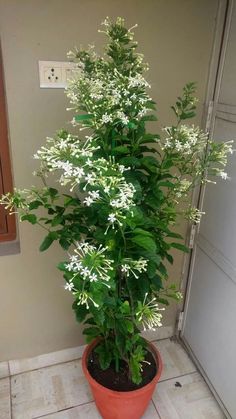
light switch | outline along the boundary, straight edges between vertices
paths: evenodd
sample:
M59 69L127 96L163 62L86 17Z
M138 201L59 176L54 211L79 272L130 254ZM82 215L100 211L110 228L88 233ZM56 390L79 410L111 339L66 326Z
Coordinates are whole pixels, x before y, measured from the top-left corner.
M67 87L68 80L72 77L73 70L77 68L75 63L70 62L50 61L39 61L39 70L40 88L63 88Z

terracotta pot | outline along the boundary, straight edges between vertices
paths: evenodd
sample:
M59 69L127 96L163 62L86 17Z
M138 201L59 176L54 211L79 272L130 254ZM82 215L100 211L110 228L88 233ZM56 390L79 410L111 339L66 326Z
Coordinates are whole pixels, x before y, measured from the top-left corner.
M85 349L82 359L82 367L85 375L90 385L95 401L97 408L104 419L140 419L144 413L152 397L154 390L161 375L162 369L162 361L159 352L153 344L149 343L149 349L154 357L157 361L158 369L156 374L152 381L140 389L124 392L115 391L107 388L98 383L90 374L87 368L87 360L92 349L97 345L98 341L96 340L89 345Z

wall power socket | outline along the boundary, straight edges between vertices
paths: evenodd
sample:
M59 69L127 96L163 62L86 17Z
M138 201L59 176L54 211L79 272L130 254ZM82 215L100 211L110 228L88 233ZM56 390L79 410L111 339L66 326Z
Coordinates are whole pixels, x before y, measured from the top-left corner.
M39 72L40 88L66 88L69 80L72 76L72 72L77 68L75 63L70 62L50 61L39 61Z

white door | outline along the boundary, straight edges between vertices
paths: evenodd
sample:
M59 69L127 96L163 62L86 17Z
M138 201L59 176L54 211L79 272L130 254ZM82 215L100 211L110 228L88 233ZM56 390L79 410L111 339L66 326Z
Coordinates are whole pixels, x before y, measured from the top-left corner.
M184 342L188 345L212 387L224 406L228 417L236 418L236 152L231 156L227 170L230 180L218 180L217 185L208 184L206 188L203 203L203 211L207 212L202 218L193 253L189 282L188 296L184 311L184 322L181 336ZM235 139L235 149L236 147L236 2L230 2L231 8L229 19L228 34L224 56L221 60L221 76L218 76L218 87L214 101L212 128L212 136L215 141L224 141Z

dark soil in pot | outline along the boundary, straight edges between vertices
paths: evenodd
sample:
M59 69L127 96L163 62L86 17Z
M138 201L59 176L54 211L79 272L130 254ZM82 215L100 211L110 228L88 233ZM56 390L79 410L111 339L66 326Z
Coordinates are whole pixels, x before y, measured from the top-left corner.
M118 372L115 371L115 364L111 363L110 367L106 370L102 370L99 364L98 356L93 349L89 356L87 368L89 372L94 379L100 384L109 389L122 392L136 390L143 387L149 383L154 377L158 369L158 365L150 351L147 352L145 359L146 362L143 363L142 382L138 385L134 384L129 377L128 364L124 361L120 361L120 371Z

